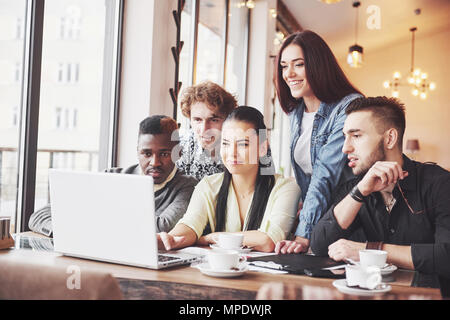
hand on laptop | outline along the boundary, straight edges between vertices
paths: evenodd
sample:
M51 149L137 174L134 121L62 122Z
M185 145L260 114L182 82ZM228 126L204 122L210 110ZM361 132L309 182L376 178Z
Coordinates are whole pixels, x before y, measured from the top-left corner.
M175 249L181 247L185 239L185 236L174 236L169 234L165 232L159 232L161 233L157 233L158 249L165 250L170 250Z

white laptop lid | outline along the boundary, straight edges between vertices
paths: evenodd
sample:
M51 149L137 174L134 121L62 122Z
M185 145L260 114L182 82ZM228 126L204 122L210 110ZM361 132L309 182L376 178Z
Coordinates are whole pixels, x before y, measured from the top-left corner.
M153 268L157 268L157 249L153 184L153 178L148 176L111 173L78 172L49 169L50 191L54 244L55 251L73 256Z

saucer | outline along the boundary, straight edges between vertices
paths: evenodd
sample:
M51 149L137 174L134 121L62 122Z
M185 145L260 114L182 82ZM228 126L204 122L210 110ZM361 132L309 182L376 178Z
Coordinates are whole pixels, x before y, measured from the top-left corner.
M392 273L398 269L397 266L391 264L387 264L382 268L380 268L380 271L381 275L388 275ZM353 265L361 266L359 262L353 262ZM350 265L352 265L351 263Z
M219 247L217 244L210 244L210 246L212 249L219 250L234 250L239 252L240 253L248 253L252 251L252 248L246 248L242 247L231 249L227 249Z
M381 276L382 275L387 275L392 273L397 270L397 266L393 265L390 264L390 265L384 267L380 269Z
M212 269L209 264L210 263L203 263L196 266L202 273L208 276L215 277L227 278L236 277L243 275L248 269L248 267L247 263L243 263L239 264L238 268L229 270L220 270Z
M388 292L392 289L390 285L382 284L383 287L379 289L373 289L373 290L347 286L347 284L346 279L341 279L333 281L333 286L337 288L340 292L347 294L357 295L362 296L370 296Z

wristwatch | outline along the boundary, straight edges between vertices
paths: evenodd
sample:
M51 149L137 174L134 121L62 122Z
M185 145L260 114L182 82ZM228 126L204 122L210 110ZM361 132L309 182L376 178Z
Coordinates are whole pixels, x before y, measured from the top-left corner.
M384 241L378 241L376 242L366 242L366 249L378 250L382 250L383 242Z
M355 201L359 202L363 202L366 197L362 195L362 194L358 188L356 184L352 189L349 194Z

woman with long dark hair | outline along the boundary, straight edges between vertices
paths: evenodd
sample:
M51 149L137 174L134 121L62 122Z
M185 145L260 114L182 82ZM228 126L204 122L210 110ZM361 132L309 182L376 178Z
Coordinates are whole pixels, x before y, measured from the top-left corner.
M341 179L351 176L351 172L345 165L347 160L346 156L342 151L344 140L342 129L346 117L345 110L352 100L362 96L360 92L349 81L340 67L334 55L324 40L314 32L306 30L292 34L285 39L279 51L276 61L276 87L279 101L282 109L290 117L291 131L291 161L294 171L296 180L301 190L301 197L299 221L295 234L295 241L282 241L276 245L275 252L288 253L306 251L309 246L309 241L313 227L327 210L331 204L332 192Z
M216 242L218 232L229 232L244 233L243 245L254 248L255 250L269 252L273 251L277 242L286 238L293 224L300 195L299 188L293 179L288 179L276 174L270 169L270 153L263 116L256 108L242 106L235 109L226 119L222 127L221 148L221 156L225 168L224 172L204 177L195 188L186 213L170 233L158 233L158 242L160 247L169 250L189 246L195 244L206 245Z

